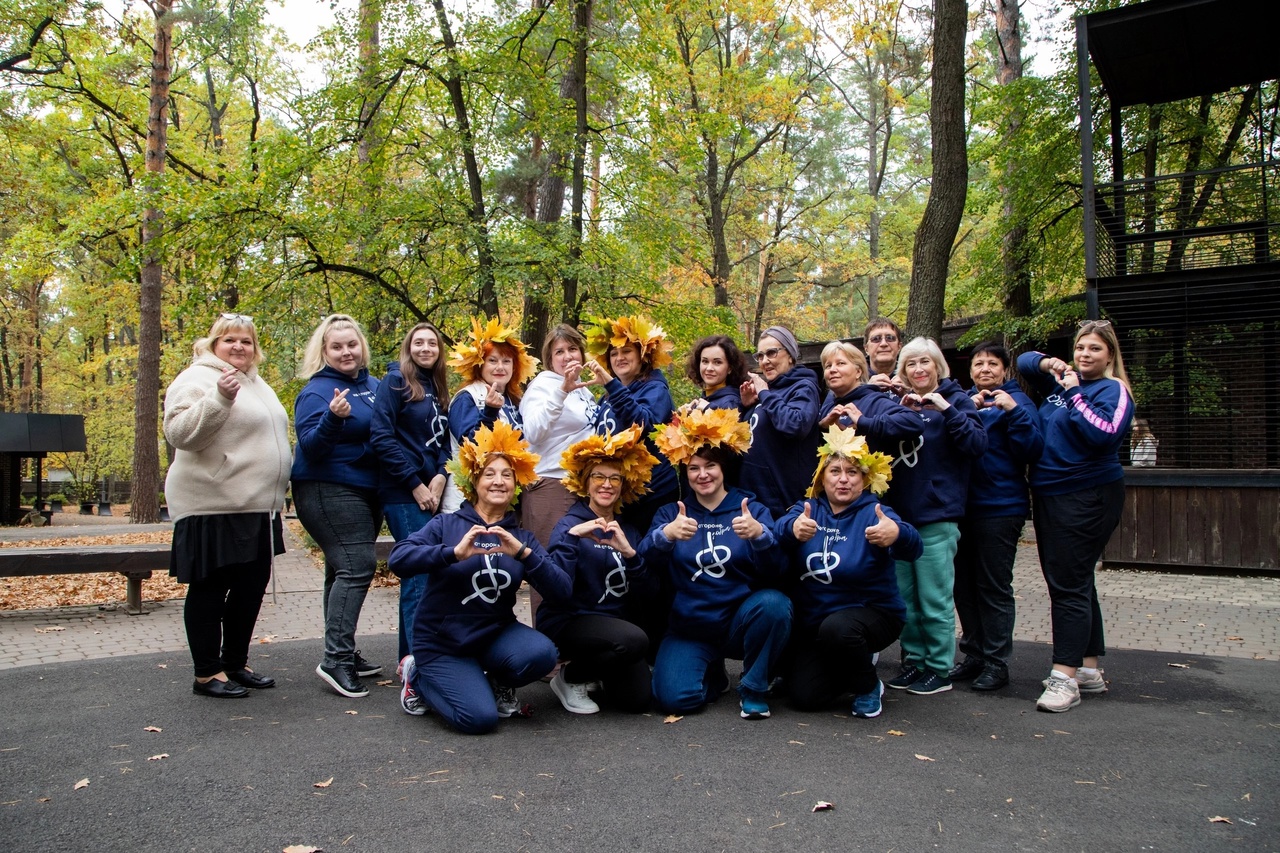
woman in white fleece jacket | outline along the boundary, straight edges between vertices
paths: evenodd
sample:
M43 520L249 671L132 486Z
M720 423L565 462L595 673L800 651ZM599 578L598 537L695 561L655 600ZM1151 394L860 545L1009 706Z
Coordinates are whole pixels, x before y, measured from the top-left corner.
M248 669L248 649L270 572L273 555L284 552L280 515L291 465L287 415L274 392L256 371L263 357L251 317L225 312L215 321L208 336L195 342L193 363L167 388L164 409L164 434L177 451L166 478L165 492L175 523L169 573L188 586L184 610L185 627L195 669L194 693L219 698L247 697L248 689L274 687L274 680Z

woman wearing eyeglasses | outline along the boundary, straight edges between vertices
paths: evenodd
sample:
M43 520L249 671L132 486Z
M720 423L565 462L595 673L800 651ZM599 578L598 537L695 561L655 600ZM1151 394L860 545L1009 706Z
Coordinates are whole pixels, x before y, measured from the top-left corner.
M816 374L810 368L798 364L799 350L795 336L786 327L774 326L765 330L759 338L755 355L761 374L752 374L740 387L744 417L752 431L752 443L743 462L740 485L743 490L753 493L776 516L781 516L806 489L816 466L820 432L818 424L821 398Z
M250 642L271 569L273 555L284 551L280 517L291 460L287 415L274 392L256 371L263 358L252 317L226 313L214 322L207 336L195 342L193 363L170 384L164 402L164 435L176 450L164 487L175 520L170 574L188 586L184 607L184 623L195 670L194 693L215 698L244 698L249 688L262 689L274 686L274 679L254 672L247 666Z
M650 672L645 660L649 645L645 631L629 620L642 605L643 592L635 582L645 575L645 563L636 550L642 534L617 516L617 509L645 494L656 459L647 449L639 428L634 426L616 435L587 437L564 451L565 488L579 497L551 534L550 557L574 579L572 599L546 603L540 608L537 628L556 643L561 659L567 661L552 679L550 687L567 711L576 714L596 714L600 708L587 692L590 684L599 683L609 704L634 714L647 711L650 701Z
M323 319L306 346L300 374L308 379L295 403L295 429L298 445L292 472L292 487L299 520L326 557L323 602L325 622L324 657L315 672L336 692L351 699L369 695L359 676L376 675L382 667L362 660L354 641L361 608L376 569L375 543L382 524L382 511L378 496L378 462L370 444L377 380L368 375L369 347L360 326L349 315L335 314Z
M1095 584L1095 566L1120 519L1125 498L1124 473L1118 458L1133 419L1133 402L1115 330L1108 320L1082 322L1074 342L1074 366L1039 352L1026 352L1017 361L1018 369L1045 398L1039 409L1044 435L1044 451L1031 470L1030 481L1034 504L1033 518L1042 570L1050 593L1053 636L1053 666L1037 704L1039 710L1064 713L1079 704L1081 693L1100 694L1108 689L1098 658L1105 653L1104 627Z

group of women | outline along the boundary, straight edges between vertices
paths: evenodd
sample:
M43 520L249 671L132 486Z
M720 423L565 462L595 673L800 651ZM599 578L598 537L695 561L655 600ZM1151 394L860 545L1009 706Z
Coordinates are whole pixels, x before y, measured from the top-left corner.
M694 712L730 689L725 658L743 660L737 691L742 718L767 718L772 697L784 691L795 708L819 710L850 694L854 716L876 717L885 686L876 673L877 653L899 640L902 670L886 685L918 695L938 694L967 679L977 691L1006 686L1013 627L1012 563L1033 495L1036 533L1053 608L1054 662L1037 707L1064 712L1107 686L1097 660L1106 651L1092 570L1119 518L1124 488L1117 453L1129 430L1133 407L1114 330L1105 320L1081 324L1072 364L1036 352L1022 355L1017 369L1045 399L1038 410L1013 379L1008 351L994 342L974 348L969 391L953 380L940 348L926 337L907 342L890 320L874 320L864 334L866 353L837 340L822 350L825 398L791 331L776 325L759 335L753 371L732 339L713 335L694 344L684 369L700 395L677 409L665 376L672 349L662 329L640 317L594 318L585 332L559 325L543 343L541 373L514 332L495 320L477 321L448 358L442 333L428 322L412 328L381 383L369 376L370 349L357 323L345 314L325 317L308 343L294 416L298 452L290 456L285 411L255 370L263 357L252 318L224 313L165 397L165 434L177 451L165 489L176 518L173 573L190 585L185 615L199 694L237 698L275 682L247 668L248 644L275 553L282 550L279 511L290 479L299 519L325 555L324 654L315 672L334 691L354 699L369 693L361 678L381 672L356 649L356 625L375 567L375 544L384 516L396 541L389 565L401 579L400 664L402 710L413 715L433 712L461 733L485 733L522 708L514 690L550 673L553 693L568 711ZM535 590L535 629L516 620L513 603L524 580ZM449 399L446 364L462 376L462 387ZM956 661L956 612L962 629Z

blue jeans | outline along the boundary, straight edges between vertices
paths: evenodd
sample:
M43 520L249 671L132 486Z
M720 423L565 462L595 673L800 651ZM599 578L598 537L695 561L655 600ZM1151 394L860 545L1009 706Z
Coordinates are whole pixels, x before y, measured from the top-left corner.
M425 573L400 579L398 650L397 660L402 660L412 649L412 630L417 608L426 590L428 577ZM421 529L432 517L431 513L418 507L417 503L386 503L384 510L388 527L393 538L398 542Z
M1020 516L968 517L960 525L961 534L955 560L954 603L962 628L959 650L971 659L1006 670L1012 653L1016 607L1013 589L1013 569L1019 538L1026 519Z
M299 520L325 554L325 582L324 589L325 647L323 663L327 667L354 665L355 635L361 609L376 568L375 542L380 529L382 514L375 491L326 482L302 481L293 483L293 493Z
M723 644L687 639L671 633L662 640L655 662L653 676L653 691L656 705L666 713L686 713L701 709L709 700L706 677L708 667L726 657L743 660L741 691L762 696L768 692L773 672L787 645L790 635L792 608L790 598L776 590L760 590L747 597L739 607L731 622L727 641Z
M413 686L430 707L451 727L463 734L485 734L496 728L498 720L495 698L487 676L504 686L520 687L535 681L552 670L557 662L557 651L554 643L544 635L516 621L507 626L478 657L438 655L415 661L416 668Z

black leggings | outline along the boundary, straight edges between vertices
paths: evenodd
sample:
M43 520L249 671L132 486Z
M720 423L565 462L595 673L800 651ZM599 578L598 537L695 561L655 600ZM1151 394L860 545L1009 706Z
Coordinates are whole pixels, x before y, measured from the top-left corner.
M271 570L271 560L266 559L221 567L205 580L191 582L188 587L184 608L184 621L196 677L207 678L222 672L243 669L247 664L249 646Z
M570 683L602 682L607 701L618 709L633 713L641 713L649 709L651 692L651 674L645 659L648 643L645 632L630 622L615 617L587 614L570 618L551 638L557 645L561 658L568 661L563 670L565 680Z
M876 607L856 607L839 611L826 617L819 626L816 633L794 639L789 650L785 679L792 705L800 710L818 710L828 707L844 693L865 694L876 688L878 681L872 656L897 640L905 622L895 614Z

